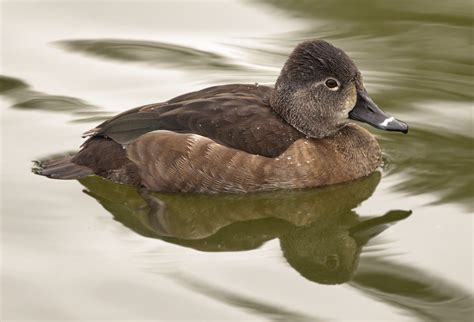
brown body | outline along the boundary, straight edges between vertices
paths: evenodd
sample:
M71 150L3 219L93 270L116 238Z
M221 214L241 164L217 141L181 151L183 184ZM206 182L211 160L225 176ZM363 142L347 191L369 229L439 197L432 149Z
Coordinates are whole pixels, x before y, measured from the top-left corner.
M381 151L374 137L366 130L349 122L349 118L365 122L384 130L407 132L407 125L387 115L377 107L367 94L359 71L350 58L341 50L323 41L316 40L300 43L289 57L274 87L244 84L235 84L212 87L182 95L165 102L147 105L126 111L106 121L84 134L88 139L77 154L57 160L45 161L35 172L56 179L76 179L95 174L115 181L144 187L155 191L216 193L221 192L250 192L323 186L348 181L368 175L381 164Z
M374 137L367 131L357 125L351 124L342 129L332 137L321 139L301 138L290 145L287 150L280 155L272 158L253 154L224 146L208 138L193 134L178 134L167 131L159 131L145 134L127 147L128 158L136 165L141 184L147 188L157 191L190 192L250 192L322 186L348 181L371 174L381 163L381 151Z

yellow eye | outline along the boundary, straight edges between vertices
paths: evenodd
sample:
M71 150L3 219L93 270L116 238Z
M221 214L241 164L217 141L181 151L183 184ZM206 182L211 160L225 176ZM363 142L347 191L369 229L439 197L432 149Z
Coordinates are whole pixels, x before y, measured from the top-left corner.
M330 89L336 89L338 86L338 82L335 80L330 78L326 80L325 85Z

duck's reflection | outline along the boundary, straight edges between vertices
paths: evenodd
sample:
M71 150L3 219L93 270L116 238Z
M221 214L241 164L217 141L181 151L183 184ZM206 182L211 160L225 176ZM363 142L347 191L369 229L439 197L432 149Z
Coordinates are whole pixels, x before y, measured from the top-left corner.
M359 256L362 248L371 238L380 233L389 225L407 217L411 213L406 211L391 211L383 216L374 218L361 218L352 209L372 195L380 179L380 174L376 172L370 176L345 184L323 188L294 191L282 191L243 195L201 195L152 193L138 190L132 187L113 183L98 177L89 177L81 180L88 194L96 199L119 221L136 232L147 237L159 238L168 242L208 252L223 251L238 251L255 249L267 241L278 238L285 257L289 264L303 276L314 282L328 284L342 283L350 280L357 266Z

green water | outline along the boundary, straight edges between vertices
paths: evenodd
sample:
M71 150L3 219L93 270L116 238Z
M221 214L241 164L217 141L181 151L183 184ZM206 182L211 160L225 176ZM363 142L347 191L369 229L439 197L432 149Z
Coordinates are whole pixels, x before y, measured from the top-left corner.
M0 96L2 173L1 190L2 245L1 320L129 320L368 321L469 321L473 319L473 82L473 4L469 1L340 1L261 1L33 2L4 1L0 4L1 60ZM129 108L163 100L208 86L234 82L272 84L288 54L297 43L308 38L324 38L347 52L361 69L369 93L381 108L410 125L409 135L371 130L383 146L385 163L380 172L352 183L325 188L238 196L216 196L155 194L149 198L166 203L165 211L154 211L135 189L96 178L73 181L53 181L31 174L31 160L77 149L81 142L80 134L110 116Z

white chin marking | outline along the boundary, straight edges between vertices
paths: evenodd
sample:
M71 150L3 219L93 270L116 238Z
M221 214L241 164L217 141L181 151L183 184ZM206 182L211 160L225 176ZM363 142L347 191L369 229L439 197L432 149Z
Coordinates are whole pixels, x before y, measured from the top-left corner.
M378 125L385 127L390 123L393 121L394 121L394 117L390 117L386 119L381 123Z

